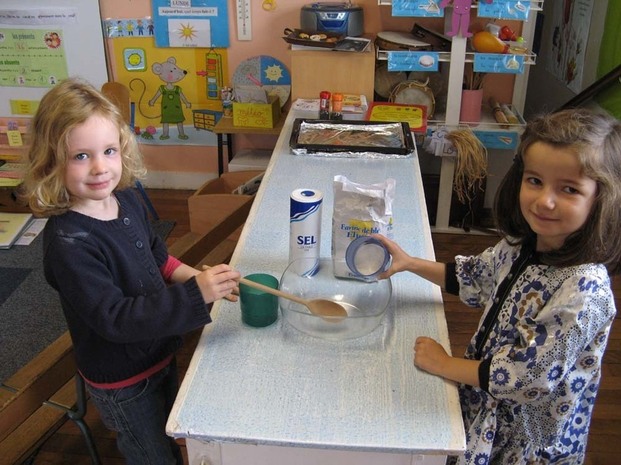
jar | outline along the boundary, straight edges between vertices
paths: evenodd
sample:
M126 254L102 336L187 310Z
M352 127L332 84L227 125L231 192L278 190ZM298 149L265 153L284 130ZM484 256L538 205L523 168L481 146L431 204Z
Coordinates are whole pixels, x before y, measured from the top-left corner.
M319 115L319 119L326 120L330 119L330 103L331 93L327 91L321 91L320 94Z
M369 236L360 236L349 244L345 256L346 263L354 277L369 281L377 280L378 276L389 268L391 260L391 256L383 244L376 238Z
M341 93L334 93L332 96L332 108L330 116L330 119L335 120L343 120L342 116L343 94Z

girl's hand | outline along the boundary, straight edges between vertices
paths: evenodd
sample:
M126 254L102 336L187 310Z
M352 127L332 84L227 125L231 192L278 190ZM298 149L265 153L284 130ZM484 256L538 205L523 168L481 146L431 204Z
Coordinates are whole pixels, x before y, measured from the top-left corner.
M238 300L239 292L239 288L237 284L233 289L232 293L224 297L225 300L232 302L237 302ZM209 269L210 269L210 267L206 265L202 265L202 269L203 271Z
M203 267L203 271L196 276L196 280L206 303L210 303L222 298L227 298L232 301L236 301L237 297L233 293L238 287L238 281L240 277L240 273L236 271L228 265L224 264L220 264L213 267Z
M451 357L447 353L445 349L436 341L428 337L417 337L414 347L414 362L415 366L432 374L437 375L444 376L442 368L446 366Z
M431 374L440 376L450 380L472 386L480 386L479 373L478 374L480 361L460 358L450 356L440 344L434 340L428 337L418 337L415 343L414 350L414 365Z
M380 279L384 279L388 278L394 274L403 271L407 269L407 265L412 259L397 243L380 234L373 234L372 237L380 241L385 247L391 256L392 260L390 268L379 276Z

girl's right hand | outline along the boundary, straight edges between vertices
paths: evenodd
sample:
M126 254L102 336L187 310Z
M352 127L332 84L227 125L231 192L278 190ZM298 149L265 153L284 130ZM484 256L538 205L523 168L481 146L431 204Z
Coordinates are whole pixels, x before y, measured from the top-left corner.
M210 303L222 298L226 298L232 295L238 286L238 281L241 276L240 273L228 265L224 264L206 268L195 277L200 290L206 303Z
M386 279L394 274L408 269L408 264L413 258L405 252L397 243L380 234L373 234L372 237L380 241L385 247L391 256L392 260L390 268L383 273L379 275L379 279Z

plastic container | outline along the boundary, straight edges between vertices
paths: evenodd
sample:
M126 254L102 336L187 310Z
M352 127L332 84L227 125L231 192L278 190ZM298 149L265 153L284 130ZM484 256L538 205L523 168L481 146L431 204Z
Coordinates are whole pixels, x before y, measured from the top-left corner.
M331 120L342 120L343 118L342 112L343 102L343 94L339 93L333 93L332 96L332 101L330 117Z
M345 259L348 267L352 273L353 277L369 281L376 281L378 275L387 270L390 265L391 257L388 251L380 241L370 236L360 236L351 242L347 248L345 255Z
M308 265L292 262L284 272L280 280L280 290L308 299L328 299L340 303L347 312L348 317L328 317L311 314L307 307L283 298L278 299L283 319L294 328L313 337L331 340L342 340L356 338L369 334L378 327L390 303L392 292L392 285L389 279L367 282L361 280L334 278L333 263L332 258L320 258L318 272L310 277L301 276L297 269L303 269Z

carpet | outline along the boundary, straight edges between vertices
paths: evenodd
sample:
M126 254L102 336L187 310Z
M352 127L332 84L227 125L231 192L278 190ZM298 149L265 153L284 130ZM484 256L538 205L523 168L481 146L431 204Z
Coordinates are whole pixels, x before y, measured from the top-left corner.
M5 380L66 331L66 325L57 294L47 283L43 274L42 259L42 237L40 234L29 246L15 246L7 250L0 250L0 382ZM158 220L153 223L153 230L165 240L175 226L173 221Z

